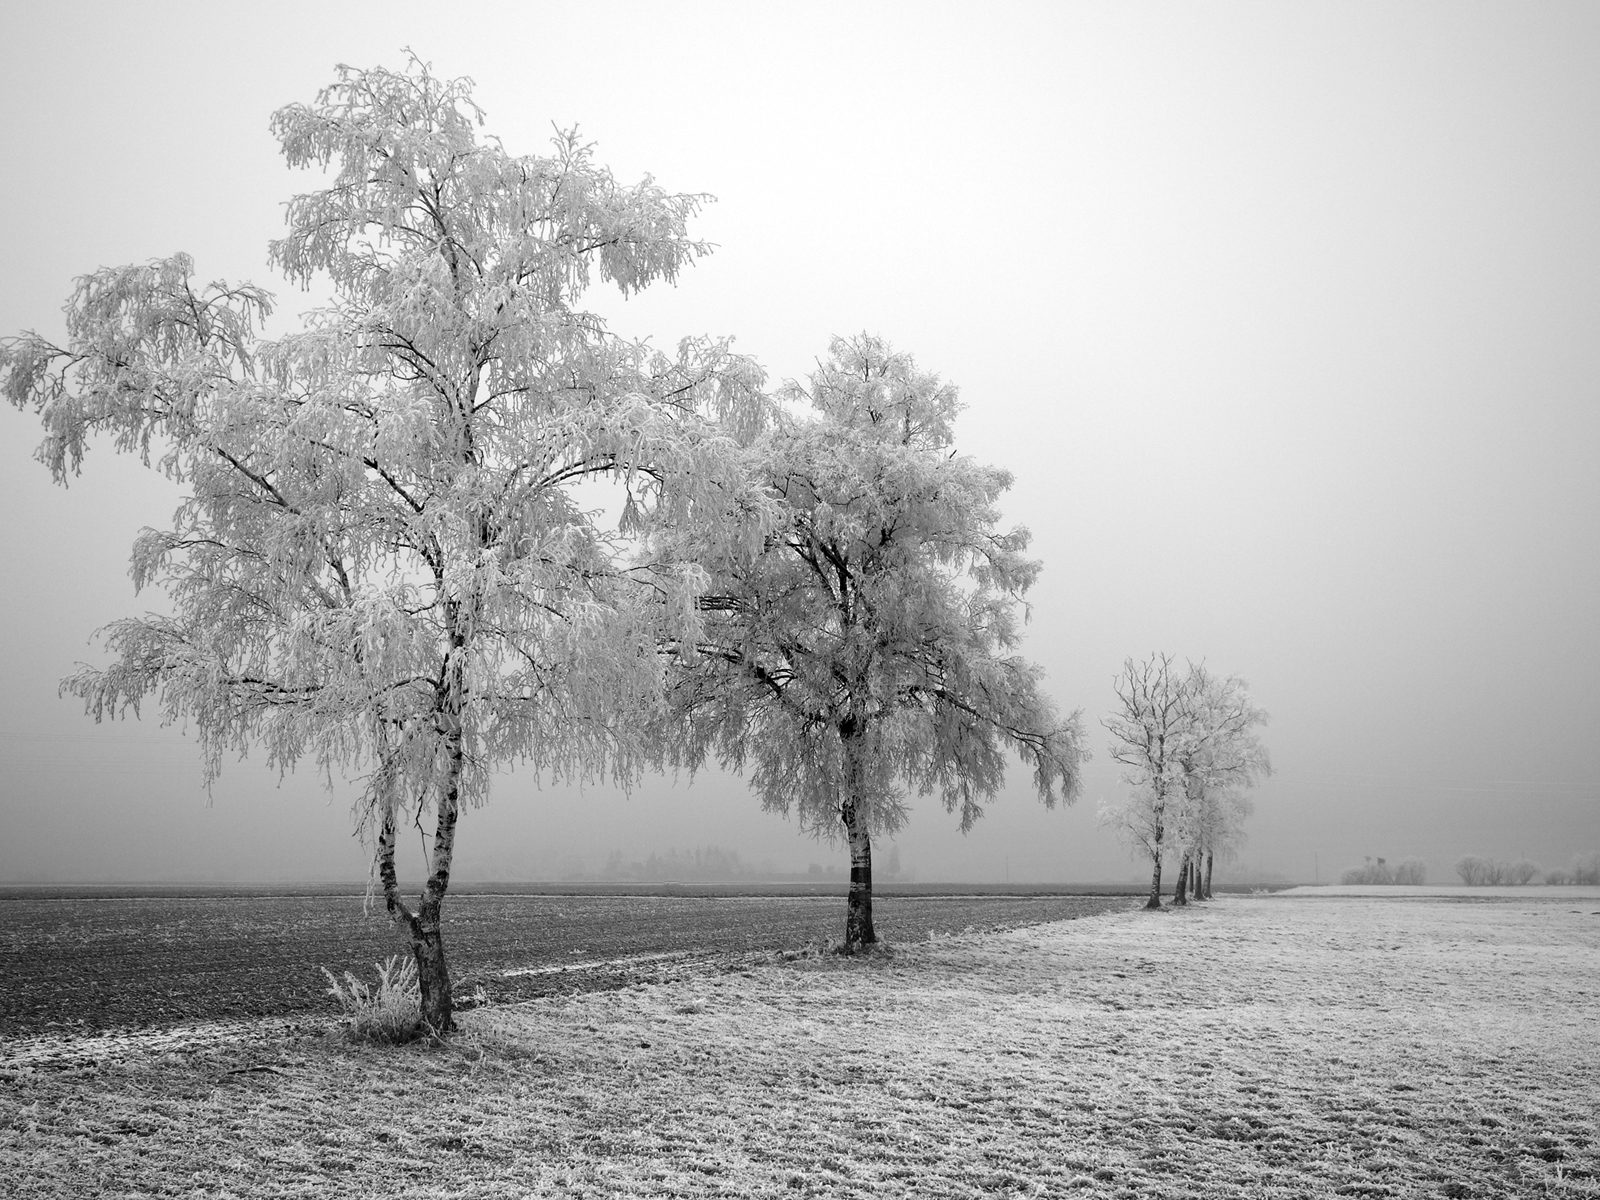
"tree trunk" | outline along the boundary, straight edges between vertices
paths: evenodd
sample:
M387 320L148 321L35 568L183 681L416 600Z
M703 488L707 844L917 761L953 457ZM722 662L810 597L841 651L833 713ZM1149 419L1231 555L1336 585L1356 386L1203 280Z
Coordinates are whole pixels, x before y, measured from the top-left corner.
M437 1036L455 1031L452 987L442 939L441 903L430 896L420 906L412 933L412 950L417 969L420 993L421 1017L427 1029Z
M455 1032L452 987L442 939L442 905L449 883L460 797L459 788L465 764L459 720L449 726L447 734L448 784L439 798L435 835L430 857L432 867L412 930L414 955L418 971L422 1020L436 1037Z
M429 1030L438 1037L455 1031L452 986L442 938L442 904L448 884L456 818L452 792L452 802L441 805L432 857L433 867L415 918L411 923L412 949L417 968L420 994L421 1018Z
M1151 888L1145 908L1152 910L1161 909L1162 849L1163 828L1158 810L1153 829L1153 837L1151 841L1152 873Z
M460 770L465 766L460 738L446 739L450 783L439 797L436 830L430 857L431 871L415 912L401 898L395 864L396 812L391 801L382 821L378 838L378 871L389 916L406 931L417 971L420 1015L426 1029L437 1037L455 1031L452 986L442 936L442 905L449 884L458 811Z
M1212 873L1214 862L1214 852L1208 850L1205 857L1204 886L1205 898L1208 900L1212 898Z
M871 843L864 803L859 741L863 724L853 718L841 723L839 731L843 745L846 795L841 805L841 818L846 828L850 855L850 874L844 947L845 953L851 953L876 943L872 909Z
M850 855L850 874L844 947L847 952L853 952L876 943L872 909L872 875L870 835L855 799L851 797L841 806L841 815L847 830Z
M1192 852L1186 848L1183 854L1177 872L1173 900L1174 906L1188 906L1188 888L1192 859Z

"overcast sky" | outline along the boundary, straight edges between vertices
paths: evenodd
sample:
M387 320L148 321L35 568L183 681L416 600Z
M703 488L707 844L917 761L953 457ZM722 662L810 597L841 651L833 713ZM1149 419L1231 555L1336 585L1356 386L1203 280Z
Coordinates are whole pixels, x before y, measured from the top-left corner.
M312 99L339 63L400 66L408 44L441 75L472 75L492 132L514 153L543 152L553 126L578 125L618 176L717 196L697 228L720 247L677 284L625 304L591 295L619 332L669 345L687 333L731 334L778 379L806 373L834 333L878 332L963 391L958 446L1016 474L1005 516L1032 529L1043 565L1026 646L1062 709L1082 709L1094 754L1077 807L1043 812L1023 771L968 837L931 801L897 839L901 862L921 879L1138 880L1141 870L1095 821L1096 802L1121 790L1100 724L1122 659L1161 649L1250 681L1278 773L1257 791L1246 867L1325 882L1366 855L1423 856L1441 881L1459 854L1527 855L1551 867L1600 846L1600 77L1600 5L1440 4L454 4L73 4L17 6L0 41L5 243L0 332L61 333L60 309L79 273L187 250L202 278L251 279L280 291L287 317L305 303L265 266L287 197L313 184L283 167L266 124L275 107ZM193 745L151 720L98 728L55 689L103 623L146 606L126 578L127 549L141 525L166 526L177 494L103 447L65 491L32 458L37 420L0 410L0 881L364 879L368 855L351 837L349 786L230 767L207 802ZM844 859L760 808L736 780L648 781L630 797L550 789L513 774L460 827L457 879L539 879L672 847L720 844L784 870Z

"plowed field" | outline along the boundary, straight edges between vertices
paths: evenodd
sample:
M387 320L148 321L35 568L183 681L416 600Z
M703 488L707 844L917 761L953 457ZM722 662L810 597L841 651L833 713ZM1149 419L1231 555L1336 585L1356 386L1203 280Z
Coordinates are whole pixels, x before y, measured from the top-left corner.
M405 948L382 912L365 915L359 894L270 895L8 896L0 898L0 975L8 984L7 1004L0 1007L0 1037L49 1032L86 1032L332 1009L321 967L371 978L373 963ZM838 942L845 904L840 895L779 896L459 894L446 902L446 940L458 997L469 1005L475 993L500 1002L565 991L604 989L710 960ZM1129 896L1037 895L879 895L874 902L879 937L893 944L924 940L931 934L1019 926L1135 907Z

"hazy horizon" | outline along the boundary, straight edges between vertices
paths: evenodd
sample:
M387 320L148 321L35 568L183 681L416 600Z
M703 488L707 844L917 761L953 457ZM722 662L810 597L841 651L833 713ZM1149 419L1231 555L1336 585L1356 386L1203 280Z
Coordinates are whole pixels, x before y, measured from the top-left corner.
M544 152L553 125L578 125L617 178L717 196L694 227L718 249L678 280L625 303L597 288L585 300L621 333L669 346L688 333L730 334L778 380L805 375L835 333L878 332L962 390L957 448L1014 473L1004 520L1029 526L1042 567L1024 647L1062 711L1081 709L1092 758L1078 805L1043 811L1022 768L968 836L930 799L878 850L927 882L1138 882L1146 869L1095 822L1096 803L1122 790L1100 726L1122 660L1161 650L1249 680L1277 773L1258 788L1238 876L1330 881L1366 857L1423 858L1437 883L1469 852L1557 867L1600 847L1600 77L1600 7L1553 3L1342 5L872 5L752 11L737 5L458 6L447 19L419 4L231 8L176 3L161 12L70 3L15 13L1 52L11 245L0 293L0 333L58 334L75 276L185 249L200 279L254 280L280 295L268 334L286 333L309 302L265 266L286 199L315 182L282 166L266 124L276 107L312 100L340 63L400 66L408 44L442 76L471 75L491 133L515 153ZM67 490L33 460L38 420L0 411L0 598L7 684L0 696L0 883L362 880L369 854L351 834L352 783L229 763L208 800L194 744L154 719L97 726L56 689L101 625L156 603L131 591L126 556L140 527L166 526L178 494L135 461L97 444ZM738 779L649 777L634 791L555 788L513 771L460 823L457 881L549 879L566 865L715 844L782 868L844 859L761 807Z

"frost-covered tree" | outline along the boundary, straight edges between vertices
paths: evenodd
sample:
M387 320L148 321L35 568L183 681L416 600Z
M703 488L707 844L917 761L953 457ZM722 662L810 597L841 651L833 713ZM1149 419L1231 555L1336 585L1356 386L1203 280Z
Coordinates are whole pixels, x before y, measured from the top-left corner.
M1257 730L1267 720L1266 714L1252 703L1245 682L1237 677L1216 678L1202 664L1191 667L1183 686L1193 719L1178 755L1184 786L1182 811L1175 825L1181 854L1174 902L1182 906L1191 892L1197 898L1209 898L1211 877L1217 851L1233 849L1242 838L1242 823L1252 810L1249 800L1240 792L1271 773L1270 759Z
M1010 474L953 452L952 423L959 409L956 391L874 336L836 340L808 383L783 389L787 416L749 448L752 469L781 500L783 519L769 537L715 565L704 638L679 646L681 668L671 689L679 724L668 742L672 759L693 769L712 759L748 774L766 808L796 815L805 829L846 842L851 865L845 937L848 950L873 944L871 840L875 834L895 830L907 816L907 791L938 795L966 831L1001 786L1011 751L1032 767L1034 789L1046 805L1075 799L1083 753L1076 714L1062 720L1040 686L1040 670L1015 653L1021 599L1036 578L1040 564L1026 557L1027 531L998 529L997 499L1010 483ZM691 547L707 539L687 527L678 534Z
M1101 805L1099 821L1110 828L1132 848L1149 857L1153 868L1147 908L1159 909L1164 854L1170 846L1185 797L1182 757L1192 742L1196 718L1189 694L1189 672L1176 667L1170 654L1156 653L1140 663L1128 658L1112 685L1119 704L1102 723L1111 735L1110 754L1123 768L1122 777L1129 790L1121 798Z
M256 333L271 297L253 285L196 284L186 255L84 276L67 308L64 345L29 333L0 347L0 384L11 404L40 414L47 433L37 455L64 484L98 433L181 484L187 493L169 531L144 531L132 553L135 584L166 589L166 613L117 621L104 632L110 665L83 668L65 682L97 719L137 711L147 696L198 734L210 780L226 755L257 744L280 769L313 760L327 774L364 780L356 816L374 848L374 876L418 963L424 1021L441 1033L452 1026L452 996L440 926L459 816L486 798L493 769L517 761L552 779L627 778L640 759L637 731L660 687L660 638L698 639L700 572L692 565L622 568L620 553L657 522L693 520L698 503L729 504L728 447L710 418L742 419L762 409L759 373L715 343L688 342L671 358L614 338L577 301L596 277L628 293L675 276L708 249L685 229L704 198L617 182L574 133L559 134L547 156L515 156L475 131L482 121L467 80L438 80L414 57L405 71L343 69L314 102L279 109L271 124L289 166L323 169L327 184L288 202L286 235L270 245L270 260L296 285L325 278L334 298L296 333L268 342ZM431 817L426 883L414 905L402 898L394 855L398 831ZM622 528L603 528L574 488L612 480Z
M1111 736L1110 754L1122 767L1127 794L1101 807L1100 820L1152 862L1152 876L1147 908L1159 908L1163 861L1170 851L1181 854L1175 903L1185 903L1191 887L1207 896L1214 855L1236 843L1249 804L1237 791L1270 771L1270 762L1255 730L1266 717L1250 700L1244 682L1234 677L1216 679L1201 664L1179 668L1169 654L1157 653L1140 663L1128 658L1113 685L1119 705L1103 723Z
M1195 806L1192 821L1193 834L1192 853L1189 859L1189 879L1193 898L1210 899L1212 895L1212 877L1217 861L1228 862L1237 858L1245 841L1244 825L1254 810L1253 800L1240 789L1229 787L1206 791Z

